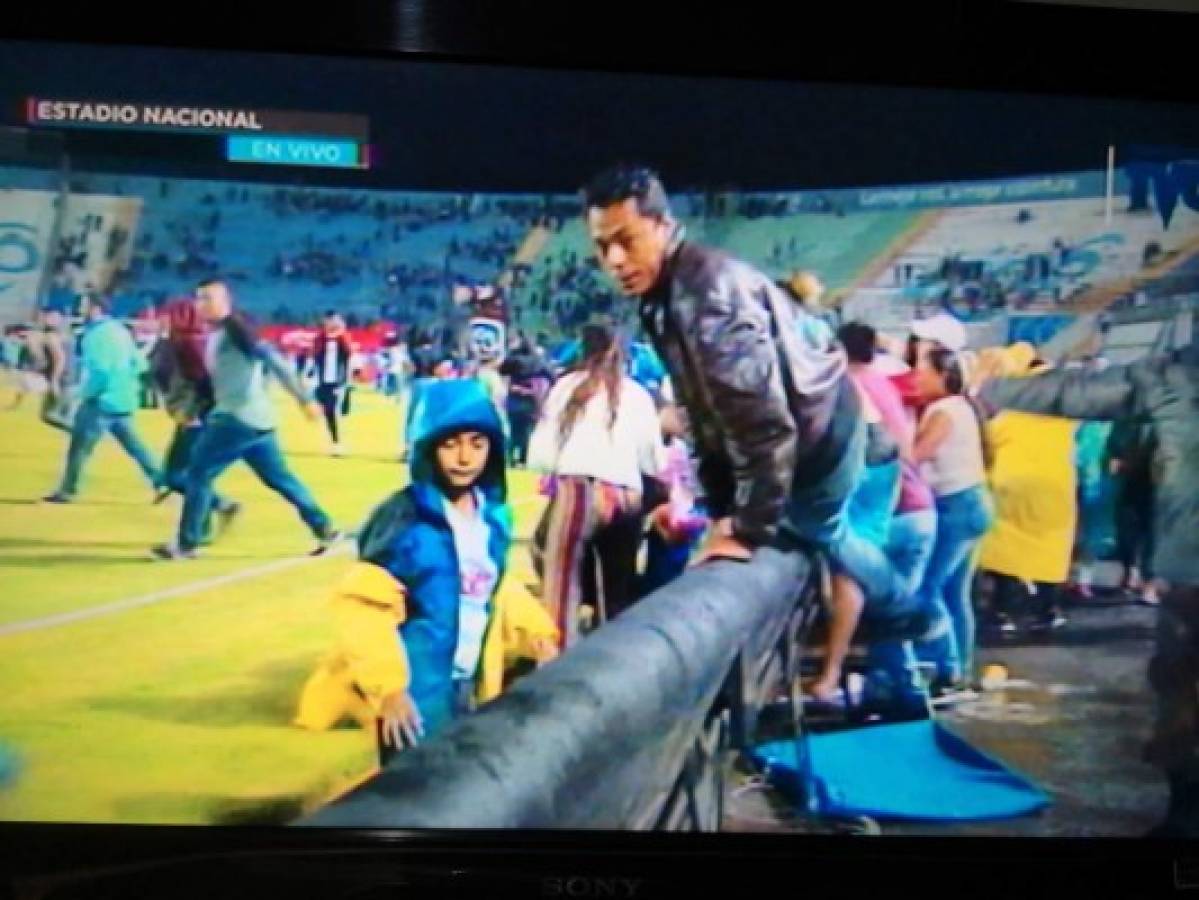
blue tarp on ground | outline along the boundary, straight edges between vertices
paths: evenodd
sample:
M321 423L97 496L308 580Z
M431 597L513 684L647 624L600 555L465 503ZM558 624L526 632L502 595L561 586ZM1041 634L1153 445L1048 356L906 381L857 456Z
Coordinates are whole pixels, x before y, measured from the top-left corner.
M930 719L806 736L802 743L806 758L797 758L797 741L780 741L761 745L752 753L756 763L766 771L769 782L812 812L831 817L870 817L875 819L938 822L984 821L1029 815L1047 807L1051 799L1036 784L970 745L961 737Z

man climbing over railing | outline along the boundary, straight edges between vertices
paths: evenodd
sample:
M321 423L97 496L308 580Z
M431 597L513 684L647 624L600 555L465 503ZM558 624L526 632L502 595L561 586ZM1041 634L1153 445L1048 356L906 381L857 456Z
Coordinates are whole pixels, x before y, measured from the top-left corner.
M769 544L825 552L847 602L832 609L831 628L850 640L858 614L880 631L930 639L947 627L910 596L882 550L851 529L847 514L850 495L864 472L865 427L858 397L848 377L844 352L803 340L796 317L803 315L766 275L720 251L687 240L656 174L644 167L618 166L597 176L583 191L589 231L602 265L627 296L639 297L641 322L668 370L677 396L689 413L703 483L714 523L697 559L725 558L749 560L755 548Z

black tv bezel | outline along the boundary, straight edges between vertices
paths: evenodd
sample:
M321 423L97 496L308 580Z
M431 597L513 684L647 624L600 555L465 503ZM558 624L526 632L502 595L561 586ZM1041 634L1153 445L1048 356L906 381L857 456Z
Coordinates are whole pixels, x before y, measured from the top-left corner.
M477 876L499 884L501 871L521 877L509 886L545 888L545 878L598 878L622 872L647 879L651 889L640 896L672 895L696 885L751 885L763 879L794 878L797 871L819 881L820 887L892 887L908 878L928 878L931 867L951 867L955 877L969 877L972 894L1009 896L1015 891L1066 887L1114 896L1146 896L1190 886L1194 845L1181 841L1104 838L852 838L785 834L682 835L597 832L420 832L366 829L308 830L222 826L109 825L0 822L0 871L11 879L53 873L87 872L138 863L171 866L188 859L211 860L214 889L221 885L222 863L241 855L323 856L349 872L366 856L383 860L397 870L445 871L445 884L461 888ZM539 51L530 40L505 39L503 34L463 37L473 19L447 3L432 16L443 26L440 34L396 31L400 3L371 21L393 28L384 39L367 24L322 37L283 28L187 34L185 22L176 32L124 27L119 13L100 26L90 21L70 23L45 11L6 24L0 38L207 50L216 49L529 67L558 71L589 70L999 91L1196 103L1199 84L1179 61L1161 63L1121 82L1105 77L1075 49L1056 60L997 68L989 77L928 66L907 70L889 69L887 53L874 64L839 61L826 56L766 61L749 46L738 56L692 60L668 53L655 57L603 53L596 38L571 57L570 43L557 37L550 51ZM1142 44L1160 28L1162 53L1168 56L1184 46L1181 14L1140 13L981 2L969 13L966 3L946 5L950 27L965 23L1042 28L1061 37L1067 25L1091 31L1096 43L1119 37ZM763 40L763 46L778 47L778 35Z

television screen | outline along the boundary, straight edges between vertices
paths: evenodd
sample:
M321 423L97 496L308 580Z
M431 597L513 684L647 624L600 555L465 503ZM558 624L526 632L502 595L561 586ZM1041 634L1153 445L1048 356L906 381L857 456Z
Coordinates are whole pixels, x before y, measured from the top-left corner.
M1199 822L1195 685L1199 463L1199 193L1199 112L1191 106L1081 98L474 65L462 63L4 42L0 54L0 821L65 823L644 830L1054 837L1192 835Z

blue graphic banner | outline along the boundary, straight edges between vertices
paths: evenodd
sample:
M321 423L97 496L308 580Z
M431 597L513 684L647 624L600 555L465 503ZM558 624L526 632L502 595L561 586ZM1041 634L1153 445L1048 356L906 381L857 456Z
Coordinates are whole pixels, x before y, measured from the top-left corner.
M338 168L367 168L366 148L353 141L332 140L275 136L251 136L236 135L227 138L226 157L231 162Z

